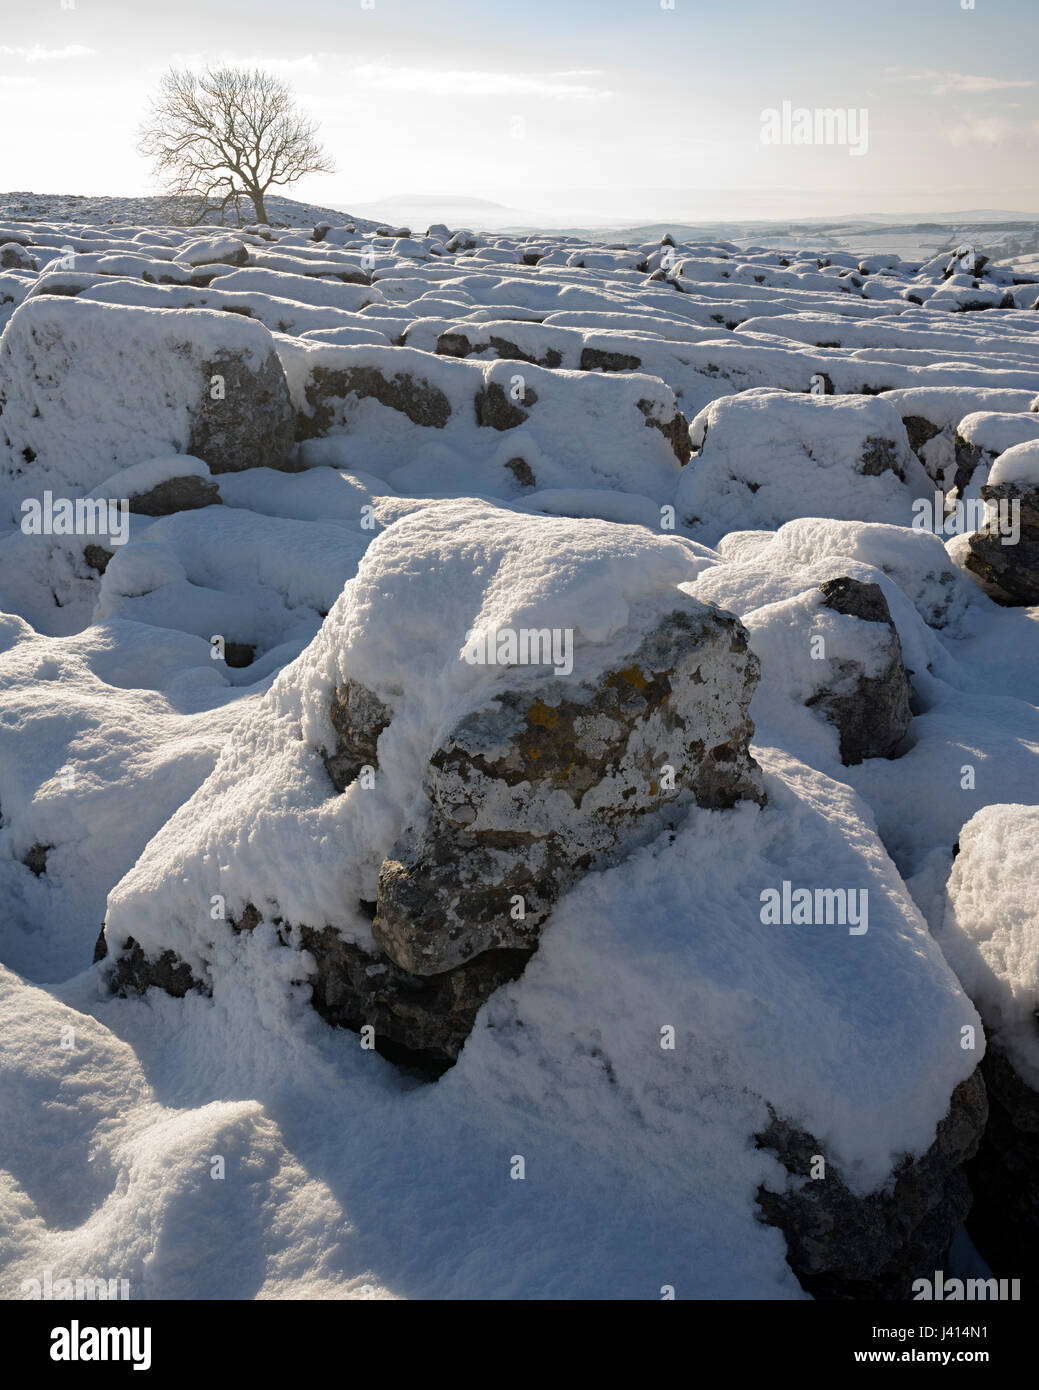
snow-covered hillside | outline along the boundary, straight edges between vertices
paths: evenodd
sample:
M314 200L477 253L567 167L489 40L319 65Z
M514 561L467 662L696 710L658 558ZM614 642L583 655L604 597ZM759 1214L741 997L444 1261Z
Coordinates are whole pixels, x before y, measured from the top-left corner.
M169 201L159 196L138 197L38 194L27 191L0 193L0 220L34 221L50 223L68 221L80 226L102 226L133 224L138 227L163 225L169 218ZM277 195L271 195L266 199L270 221L280 226L312 228L318 221L325 219L340 225L344 223L343 212ZM351 222L361 230L374 230L380 223L369 220L350 218ZM244 218L250 211L251 204L245 199L240 206ZM227 217L228 223L236 223L238 219L230 208Z
M916 1277L962 1268L966 1229L997 1277L1035 1269L1039 970L1034 844L1039 786L1039 271L993 264L968 244L923 262L727 243L599 245L577 238L392 227L271 198L272 228L157 225L151 200L59 200L16 193L0 205L0 1045L5 1119L0 1178L3 1294L17 1298L46 1269L57 1277L127 1279L133 1298L906 1298Z

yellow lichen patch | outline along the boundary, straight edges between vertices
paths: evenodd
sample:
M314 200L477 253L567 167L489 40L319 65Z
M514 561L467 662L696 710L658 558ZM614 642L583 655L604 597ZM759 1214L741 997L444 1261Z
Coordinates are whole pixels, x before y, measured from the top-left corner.
M553 728L558 720L558 710L539 701L528 709L527 714L528 722L549 729Z
M615 685L618 679L622 680L636 690L642 690L650 683L636 664L630 667L610 675L606 683L611 686Z
M657 793L657 784L651 781L649 784L649 792L651 796L655 796Z

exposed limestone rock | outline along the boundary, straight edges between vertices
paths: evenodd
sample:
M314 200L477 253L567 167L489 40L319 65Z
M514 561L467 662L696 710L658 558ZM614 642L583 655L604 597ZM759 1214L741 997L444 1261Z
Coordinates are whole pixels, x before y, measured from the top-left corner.
M113 552L101 546L94 544L87 544L84 548L84 558L86 565L103 575L109 562L113 557Z
M302 941L317 963L317 971L311 978L314 1009L331 1024L358 1031L366 1024L374 1029L374 1049L392 1061L414 1069L432 1081L455 1063L482 1005L499 986L520 976L530 957L530 950L491 950L457 968L431 976L418 976L401 969L386 954L370 954L343 940L332 927L319 932L303 928Z
M894 756L911 723L909 679L902 658L901 644L882 591L878 585L841 576L820 586L825 605L836 612L886 626L889 632L890 659L878 675L867 675L864 669L846 661L833 662L840 680L839 687L817 693L806 703L818 707L839 730L841 761L847 766L859 764L866 758Z
M460 719L430 755L422 808L382 863L376 903L360 905L372 920L373 948L352 944L331 926L280 927L283 944L302 945L314 959L313 1005L330 1022L357 1029L369 1023L383 1055L434 1078L455 1061L483 1002L500 984L520 976L557 897L591 867L609 864L676 822L689 804L722 809L742 799L764 800L759 771L748 750L753 729L747 712L759 669L737 618L690 598L649 631L622 666L589 683L550 681L541 686L502 691L492 703ZM344 791L365 767L378 766L378 740L392 713L370 689L351 681L335 691L330 713L337 743L323 758L335 792ZM132 941L113 964L113 984L121 993L157 985L176 993L209 988L169 951L149 960ZM250 906L231 925L236 932L254 929L262 914Z
M1039 1094L1024 1081L1002 1049L989 1036L981 1068L989 1093L989 1118L978 1152L967 1170L974 1198L969 1231L992 1268L1005 1277L1026 1279L1033 1288L1039 1272Z
M152 986L157 987L176 998L184 998L189 992L210 993L208 986L194 978L189 967L178 959L172 951L165 951L156 960L146 957L139 944L130 937L123 953L113 960L110 967L110 982L112 990L121 997L142 993ZM94 964L108 957L104 926L94 947Z
M529 416L520 404L509 398L500 384L492 382L483 390L477 392L475 398L476 421L480 425L503 431L517 427L525 422ZM539 398L532 388L524 388L522 406L532 406Z
M893 440L870 436L864 440L858 471L867 476L877 476L889 470L895 474L901 482L905 480L905 472L900 460L901 451L897 442Z
M444 739L429 760L426 819L408 828L382 866L373 936L402 968L424 976L451 969L491 949L531 949L556 897L590 866L613 858L621 847L660 830L690 799L711 808L729 807L741 798L762 799L759 775L747 748L752 729L747 710L759 669L740 623L720 610L694 606L676 611L633 652L629 664L589 686L551 681L536 698L505 690L494 705L465 717Z
M581 351L580 364L581 370L590 371L594 370L611 371L638 371L641 367L641 359L634 355L587 347Z
M36 877L41 877L46 871L47 858L50 851L55 847L51 844L47 844L36 842L28 849L22 861Z
M475 349L471 340L466 334L459 331L450 330L439 334L436 345L436 354L463 358L472 354Z
M88 492L122 469L154 458L182 452L205 462L213 474L262 467L285 470L295 468L295 416L287 382L270 332L257 322L205 309L157 313L150 309L46 296L26 299L7 324L0 347L0 461L15 476L10 462L30 450L36 466L36 483ZM83 413L83 399L104 400L106 409Z
M191 432L185 451L207 463L213 474L263 467L292 472L294 465L294 439L295 417L285 377L277 356L272 352L254 372L238 356L224 351L201 367L206 385L216 376L224 378L224 398L214 400L210 389L203 390L193 415Z
M5 241L0 246L0 270L21 269L35 271L37 267L37 263L31 254L25 250L22 244L12 241Z
M692 454L692 448L689 431L689 424L682 412L676 409L673 414L665 418L661 413L657 404L648 400L640 400L637 404L639 409L644 416L646 426L659 430L668 441L679 463L685 466Z
M340 794L357 778L363 767L377 765L377 738L390 721L391 713L374 693L359 683L352 681L336 692L329 712L336 735L336 747L333 753L323 753L324 764L335 789Z
M170 515L177 512L202 508L221 503L220 488L214 483L195 474L165 480L145 492L137 494L129 499L129 512L155 517Z
M957 430L954 440L955 469L951 489L959 496L963 495L970 483L976 470L983 465L987 468L991 467L992 457L977 444L963 438Z
M27 294L26 299L49 295L65 297L74 297L103 278L99 273L91 271L61 270L48 270L39 275Z
M451 404L444 392L430 383L403 372L388 377L374 367L358 366L339 369L316 367L306 387L306 399L311 413L300 415L297 426L298 437L302 439L323 435L336 423L337 405L351 396L359 398L372 397L387 407L401 412L416 424L433 428L444 428L451 414Z
M941 427L922 416L916 415L908 415L902 417L912 451L920 458L920 453L926 443L941 433Z
M552 369L560 367L564 358L556 348L547 348L541 357L537 357L522 349L515 343L497 334L490 334L486 341L476 339L457 329L452 329L438 335L435 352L439 355L463 358L493 350L498 359L522 361Z
M787 1242L787 1260L803 1287L817 1299L905 1299L911 1297L911 1284L916 1277L929 1277L942 1266L953 1235L972 1204L964 1164L977 1151L989 1109L980 1068L953 1090L948 1111L929 1150L916 1159L906 1156L896 1168L892 1187L860 1197L851 1192L818 1139L776 1115L758 1139L759 1146L773 1151L799 1185L781 1194L760 1187L757 1200L765 1222L782 1230ZM813 1160L817 1154L826 1159L826 1177L811 1178Z
M505 466L511 471L522 486L532 488L536 487L536 477L527 461L518 456L506 461Z
M981 487L982 499L998 507L1004 503L1008 509L1016 502L1020 509L1020 536L1015 544L1005 544L997 526L990 525L968 536L968 549L963 561L967 569L977 576L990 596L1006 605L1032 606L1039 603L1039 489L1018 483L1008 482Z

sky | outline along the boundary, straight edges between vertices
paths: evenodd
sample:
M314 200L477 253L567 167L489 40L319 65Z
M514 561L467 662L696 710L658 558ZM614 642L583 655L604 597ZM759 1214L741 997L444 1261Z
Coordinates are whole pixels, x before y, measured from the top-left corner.
M445 217L457 197L486 198L508 210L495 216L532 223L811 218L996 209L1039 214L1039 0L804 0L376 0L36 0L7 7L0 34L0 191L132 196L159 191L136 147L137 131L163 69L225 62L263 66L288 79L302 107L315 118L338 172L306 178L288 192L306 201L359 211L403 193L443 199ZM826 143L824 125L806 143L792 143L796 111L837 110L851 123L846 143ZM765 142L773 110L779 142Z

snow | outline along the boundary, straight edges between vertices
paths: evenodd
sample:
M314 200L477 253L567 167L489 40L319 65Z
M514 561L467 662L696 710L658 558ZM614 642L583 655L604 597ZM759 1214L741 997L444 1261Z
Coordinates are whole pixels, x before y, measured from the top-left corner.
M1 515L18 517L17 503L48 488L65 497L82 496L122 467L186 450L190 435L190 407L203 393L203 366L222 349L258 369L272 348L272 338L262 326L236 315L204 310L160 310L98 304L74 297L48 295L28 300L17 309L0 340L0 363L4 395L0 443Z
M842 520L865 518L903 525L911 524L912 499L931 491L922 467L911 452L901 418L882 398L801 394L758 388L714 400L691 424L692 437L703 441L699 452L683 473L676 500L682 519L706 545L715 545L727 531L747 528L772 529L799 516L820 514ZM874 441L883 442L887 467L872 476L865 473L866 458Z
M1039 441L1039 413L975 412L965 417L959 424L958 434L967 442L992 455L1000 455L1016 447Z
M211 483L212 476L208 467L203 461L186 454L173 454L162 457L146 460L121 470L105 480L87 495L91 497L114 497L130 499L150 491L163 483L177 478L196 477Z
M28 257L0 275L0 1026L6 1123L0 1189L6 1287L49 1270L126 1276L135 1298L660 1298L803 1298L779 1232L757 1221L758 1186L785 1188L786 1171L753 1141L774 1111L813 1134L858 1196L884 1188L901 1157L923 1153L990 1035L1037 1086L1035 844L1039 822L1039 627L1036 610L996 606L963 567L965 539L918 523L920 506L951 486L957 435L995 458L988 483L1036 484L1039 323L1007 268L904 259L875 245L867 256L700 241L612 243L550 234L378 235L376 223L272 198L272 228L163 227L150 200L0 199L0 235ZM696 600L739 615L762 671L750 708L768 802L689 813L615 865L589 873L558 901L524 975L491 995L455 1067L424 1086L309 1009L311 965L295 929L326 925L365 945L380 864L419 802L431 750L457 721L517 685L535 694L545 672L464 661L468 634L494 626L572 631L575 682L612 670L674 606ZM220 472L188 451L201 367L221 351L283 369L296 416L300 470ZM818 586L842 575L881 587L911 675L914 717L900 757L843 766L836 731L806 700L885 661L887 629L826 608ZM126 543L20 529L22 499L124 499L185 476L219 482L220 504L163 517L129 516ZM333 747L330 697L348 679L371 688L394 714L379 738L376 782L333 795L321 754ZM213 988L212 997L114 999L90 957L103 920L110 943L173 951ZM763 923L761 894L786 882L868 892L868 930ZM252 902L264 920L240 935L211 910L217 896L231 918ZM525 418L486 422L494 392ZM218 638L251 650L245 666L222 660ZM937 431L914 455L906 420ZM210 1180L211 1155L224 1154L232 1182ZM408 405L410 390L438 403L431 417ZM547 796L536 813L562 826L560 805ZM968 1024L979 1028L975 1053L958 1045Z
M499 497L517 496L522 485L508 461L518 458L525 462L540 488L599 487L642 493L650 489L668 496L680 472L674 452L659 429L647 428L647 415L665 423L675 415L675 395L659 378L637 373L583 373L551 370L524 362L463 360L433 355L410 347L338 346L320 340L278 337L277 346L297 411L308 419L316 412L310 396L321 374L372 372L388 382L413 381L423 393L435 392L449 416L434 430L378 399L332 396L334 417L320 446L338 445L338 466L369 470L386 479L396 491L416 495L475 494ZM508 402L523 400L526 417L514 427L502 430L478 423L476 398L495 388ZM304 444L304 460L319 461L313 450ZM331 462L329 447L322 447L320 461Z
M575 674L588 681L621 658L676 597L673 586L696 575L696 557L680 538L653 537L642 528L548 518L512 518L507 529L500 512L490 505L450 502L422 509L392 525L375 540L310 648L280 675L253 720L244 720L206 787L174 817L111 896L107 927L116 943L131 936L147 950L171 944L202 973L210 966L207 944L193 930L213 892L213 864L222 859L219 888L233 917L248 903L274 903L289 923L329 922L363 944L371 938L353 903L374 898L377 872L417 797L437 733L491 699L507 668L461 661L469 632L499 627L573 630ZM396 717L380 741L378 789L355 786L331 801L318 750L335 748L328 712L334 690L348 679L359 681L392 708ZM181 616L183 601L178 595L170 607ZM445 612L458 616L449 624L438 621Z
M1039 833L1039 808L1030 804L995 804L978 811L961 829L958 854L948 881L945 915L937 935L942 948L994 1037L1030 1086L1039 1088L1039 1034L1036 1027L1036 1012L1039 1005L1039 919L1036 914L1037 891L1035 847Z
M1039 486L1039 436L1011 446L1000 454L989 473L988 482L990 486L1007 483L1016 483L1028 486Z

